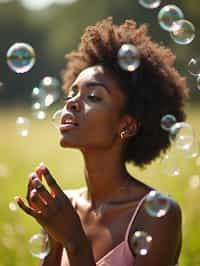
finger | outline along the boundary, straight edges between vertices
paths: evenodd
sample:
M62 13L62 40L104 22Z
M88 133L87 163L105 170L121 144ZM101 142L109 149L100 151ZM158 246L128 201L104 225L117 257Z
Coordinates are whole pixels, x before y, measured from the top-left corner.
M44 164L42 161L36 169L36 173L39 179L42 180L42 176L43 174L41 166L44 166Z
M43 165L39 168L42 170L43 174L44 177L47 183L50 188L54 193L54 195L61 195L63 194L65 196L64 192L62 190L59 186L56 181L52 176L48 169L45 165Z
M35 189L33 189L30 194L31 201L35 203L34 204L38 210L42 212L43 215L46 215L47 213L47 204L42 200L38 194L37 190Z
M49 206L53 205L52 204L52 197L47 190L40 180L37 178L38 179L34 179L33 184L34 187L37 191L40 198Z
M27 191L26 198L29 204L32 206L33 204L30 200L30 193L34 187L33 184L33 180L37 178L37 177L36 173L32 172L29 176L28 181L28 186Z
M20 208L27 214L35 218L39 217L38 216L38 213L33 209L25 204L24 202L20 197L16 196L15 199Z

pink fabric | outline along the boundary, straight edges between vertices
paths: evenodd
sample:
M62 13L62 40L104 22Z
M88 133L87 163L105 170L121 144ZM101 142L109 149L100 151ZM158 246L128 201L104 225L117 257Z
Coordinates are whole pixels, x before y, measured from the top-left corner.
M129 247L128 242L128 237L131 226L142 204L145 197L143 197L138 204L132 216L125 234L125 239L121 242L114 248L99 260L96 263L97 266L133 266L135 258L132 253ZM61 266L70 266L67 256L66 250L64 249L63 253Z

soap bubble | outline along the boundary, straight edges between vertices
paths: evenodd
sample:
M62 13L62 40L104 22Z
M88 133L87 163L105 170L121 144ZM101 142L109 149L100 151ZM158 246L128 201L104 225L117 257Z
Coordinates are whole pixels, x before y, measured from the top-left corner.
M130 44L125 44L119 49L118 54L118 62L120 66L123 70L130 71L130 72L134 71L139 67L140 63L140 58L138 50L134 45Z
M192 143L187 149L183 150L182 149L183 155L186 158L194 158L198 156L199 152L199 144L198 140L194 135L194 139Z
M194 190L200 187L200 177L198 175L194 175L190 177L189 180L189 184L190 188Z
M173 39L175 43L183 45L186 45L191 43L195 37L195 28L193 24L190 21L182 19L183 20L179 20L173 23L175 23L174 31L170 33L171 38Z
M61 122L61 118L63 113L63 109L61 109L57 110L53 115L52 118L52 122L54 126L58 129Z
M40 259L43 259L49 254L50 250L50 245L48 237L46 234L35 234L30 238L28 243L29 245L29 250L32 256L36 257Z
M198 57L190 59L189 63L188 64L188 70L191 75L195 76L199 76L200 74L200 57Z
M144 7L150 9L158 8L160 6L161 2L161 0L139 0L139 4Z
M45 109L51 105L59 99L60 95L60 83L56 78L48 76L47 76L43 78L40 83L39 86L33 88L32 93L33 104L32 108L35 109L39 110L40 109Z
M24 137L28 136L29 132L30 122L28 118L24 117L18 117L16 120L16 126L17 132L20 136Z
M148 233L141 231L136 231L131 238L131 246L135 254L144 256L145 254L146 256L151 246L152 242L152 235L151 237Z
M42 99L40 100L44 101L44 105L47 107L48 107L54 103L56 101L57 101L60 95L60 90L59 92L60 87L60 83L58 79L54 78L55 77L45 76L41 81L39 85L40 89L44 91L45 97Z
M175 22L181 19L183 19L184 15L181 9L178 7L174 5L167 5L160 9L160 10L158 14L158 20L160 27L167 31L172 31L176 30L176 24Z
M179 162L178 164L176 156L172 155L164 155L161 161L162 167L162 169L163 173L169 176L177 176L179 175L181 170L180 167Z
M39 110L34 112L33 111L33 116L38 120L44 120L45 119L47 115L45 111Z
M19 209L18 205L14 202L12 200L9 204L9 207L10 211L15 212Z
M170 134L169 138L171 143L174 144L177 149L182 150L188 150L192 145L194 141L194 133L193 129L189 123L183 122L176 122L170 129Z
M9 68L17 73L23 73L27 72L34 66L35 62L35 52L34 50L29 44L25 43L15 43L8 49L7 54L7 61Z
M170 205L170 201L168 196L164 194L154 190L153 190L149 192L145 198L144 206L146 211L150 216L159 218L163 216L168 212Z
M197 89L200 90L200 74L197 78Z
M166 114L168 115L163 116L161 120L161 127L163 130L170 131L171 126L175 124L176 122L176 117L170 114Z

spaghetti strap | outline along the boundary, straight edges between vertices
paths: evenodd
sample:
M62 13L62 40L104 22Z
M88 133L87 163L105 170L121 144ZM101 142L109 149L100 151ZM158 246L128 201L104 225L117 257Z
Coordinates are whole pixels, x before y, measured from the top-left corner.
M128 241L128 237L131 226L133 224L133 220L134 221L139 210L142 205L142 203L143 203L146 196L146 194L139 202L132 216L127 228L125 235L125 239L126 243Z

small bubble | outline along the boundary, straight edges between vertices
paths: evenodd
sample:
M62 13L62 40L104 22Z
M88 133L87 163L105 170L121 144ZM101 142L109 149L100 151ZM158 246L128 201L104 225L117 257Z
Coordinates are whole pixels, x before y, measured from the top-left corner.
M118 62L120 66L123 70L130 71L130 72L134 71L139 67L140 63L140 58L138 50L134 45L129 44L125 44L119 49L118 54Z
M197 78L197 88L200 92L200 74Z
M42 102L44 102L44 106L48 107L54 103L56 101L57 101L60 96L60 90L59 92L60 87L60 83L58 79L54 78L55 77L45 76L41 81L39 85L40 89L44 91L44 98L41 99Z
M176 24L175 22L181 19L183 19L184 15L181 9L178 7L174 5L167 5L160 9L160 10L158 14L158 21L161 28L167 31L172 31L176 30Z
M23 73L27 72L34 66L35 62L35 52L34 50L29 44L25 43L15 43L8 49L7 54L7 62L10 69L17 73Z
M194 175L190 177L189 181L189 185L191 189L196 189L200 187L200 177L198 175Z
M200 57L194 57L196 58L191 58L188 64L188 70L191 75L195 76L199 76L200 74Z
M10 201L9 206L10 211L14 212L18 211L19 207L18 206L15 202L11 202Z
M61 109L57 110L53 115L52 118L52 122L56 129L57 128L58 129L60 125L61 121L61 118L63 114L63 109Z
M195 37L195 28L193 24L190 21L182 19L175 22L174 21L175 25L173 32L170 33L171 38L173 39L175 43L182 45L186 45L191 43Z
M170 201L168 196L161 193L153 190L149 192L145 199L145 209L146 211L150 216L159 218L165 215L168 211L170 207Z
M46 234L35 234L30 238L28 244L29 242L29 250L32 256L37 257L35 258L43 259L49 254L50 250L50 245L48 237Z
M16 125L17 131L20 136L24 137L28 136L29 132L29 129L30 123L29 119L28 119L24 117L18 117L16 120Z
M176 117L170 114L166 114L168 115L163 116L161 120L161 127L163 130L170 131L170 129L172 126L173 125L176 123Z
M152 243L152 235L151 237L148 233L141 231L136 231L131 238L131 246L133 249L135 254L144 256L145 255L148 253Z
M161 2L161 0L139 0L139 2L138 0L139 4L145 8L152 9L158 8L160 6Z

